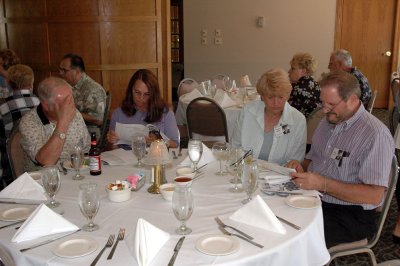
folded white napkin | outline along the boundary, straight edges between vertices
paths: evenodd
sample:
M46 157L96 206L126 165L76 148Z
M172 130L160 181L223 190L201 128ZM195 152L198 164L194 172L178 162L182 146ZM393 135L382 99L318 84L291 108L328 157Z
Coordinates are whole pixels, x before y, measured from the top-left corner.
M137 160L135 155L134 157L132 151L128 151L121 148L117 149L116 149L109 151L103 152L101 155L101 159L106 162L110 165L127 165L131 164Z
M64 218L59 214L55 212L48 207L44 204L40 204L36 209L28 218L22 225L12 238L12 242L20 243L21 242L36 239L38 238L55 234L77 231L79 228Z
M236 103L236 102L232 100L230 96L224 91L220 89L218 89L214 97L214 100L223 108L229 107L237 104Z
M31 200L35 200L40 201L47 200L46 194L42 186L32 178L29 174L25 172L25 173L20 176L0 192L0 198L5 199L12 199Z
M235 221L266 230L281 234L286 234L286 230L281 223L276 217L272 211L261 197L258 195L248 203L231 215L230 218Z
M203 96L199 90L197 89L196 89L192 90L192 91L181 96L180 97L180 101L187 103L188 103L195 99Z
M203 150L201 158L198 164L199 167L205 164L207 164L213 162L217 160L214 156L211 149L209 149L203 142L202 147L203 145ZM180 165L184 166L191 165L191 161L188 155L180 164Z
M165 243L169 240L170 236L167 232L165 232L151 224L145 220L139 217L137 224L135 234L131 234L126 238L125 242L132 255L134 256L139 266L149 265L154 258Z

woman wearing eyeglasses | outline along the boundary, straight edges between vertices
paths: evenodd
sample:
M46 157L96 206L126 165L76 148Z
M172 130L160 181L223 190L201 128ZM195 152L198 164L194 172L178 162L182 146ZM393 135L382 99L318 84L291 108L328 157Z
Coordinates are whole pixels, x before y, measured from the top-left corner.
M163 134L169 138L167 145L172 148L178 147L179 141L179 133L174 114L170 109L165 101L161 97L159 85L156 76L150 71L145 69L141 69L134 73L130 80L121 106L114 111L111 118L110 129L107 135L108 142L114 144L119 140L119 137L115 131L116 123L129 124L139 124L144 125L151 124L158 128ZM151 133L147 139L148 143L156 137Z
M271 69L262 75L258 81L256 86L257 90L261 97L261 101L256 101L246 104L238 118L232 140L233 146L241 146L245 149L252 149L254 157L280 164L285 164L292 160L303 161L306 145L306 121L304 115L288 104L288 100L292 89L287 72L281 69Z

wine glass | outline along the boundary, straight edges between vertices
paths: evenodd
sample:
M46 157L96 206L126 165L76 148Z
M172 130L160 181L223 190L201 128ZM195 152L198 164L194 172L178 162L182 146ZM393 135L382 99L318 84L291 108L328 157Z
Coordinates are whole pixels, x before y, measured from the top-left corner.
M73 176L72 180L82 180L84 177L84 175L81 175L80 172L80 168L82 167L84 160L84 153L82 147L78 146L75 146L71 154L70 155L71 165L72 167L75 171L75 176Z
M144 163L143 165L142 159L144 158L146 151L146 140L145 135L141 134L134 134L132 138L132 149L133 153L137 158L138 161L136 165L134 166L139 167L143 167Z
M61 182L58 167L54 166L48 166L50 167L45 167L43 176L42 177L42 183L45 190L49 197L50 197L50 201L47 205L48 207L53 208L57 207L61 204L59 202L55 201L55 196L58 191L60 187Z
M214 174L218 175L223 176L221 175L226 175L226 171L225 173L222 169L222 161L227 159L228 148L229 144L225 142L217 142L213 144L212 149L213 154L216 159L219 160L220 166L220 168L218 172Z
M88 224L84 225L82 228L82 230L90 232L96 230L100 227L98 225L93 223L93 220L97 213L100 205L99 198L96 190L97 186L97 184L91 183L84 183L86 184L81 184L79 187L80 191L79 192L79 203L80 209L83 215L89 220Z
M256 163L250 162L245 162L243 166L242 181L242 186L248 197L241 202L244 204L248 203L252 199L252 195L256 190L258 186L258 181L259 173L258 168Z
M241 176L243 165L243 160L240 160L244 154L244 150L241 148L233 148L229 151L228 164L228 169L234 176L233 183L234 181L234 187L228 190L231 192L236 193L243 192L243 189L238 186L239 181L239 177Z
M193 164L194 166L194 171L197 171L197 165L201 158L203 150L202 141L200 140L190 139L188 145L188 152L189 158Z
M175 187L172 199L172 206L173 212L178 221L181 221L181 225L174 231L180 235L185 235L189 234L193 231L186 226L186 221L192 216L194 206L193 197L191 190L191 186L177 184Z

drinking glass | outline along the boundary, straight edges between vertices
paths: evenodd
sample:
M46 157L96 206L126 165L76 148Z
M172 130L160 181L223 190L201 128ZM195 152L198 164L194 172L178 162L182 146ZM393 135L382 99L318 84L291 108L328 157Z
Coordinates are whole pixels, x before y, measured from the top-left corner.
M198 162L200 161L202 154L203 150L202 141L200 140L190 139L188 145L188 154L190 159L194 166L194 171L198 170L197 169Z
M141 134L134 134L132 138L132 149L133 153L137 158L138 161L136 165L134 166L139 167L143 167L144 165L142 161L143 157L144 158L146 151L146 140L145 135Z
M44 173L42 177L42 183L44 188L46 192L50 198L50 202L46 204L48 207L53 208L57 207L61 204L59 202L55 201L55 196L58 191L60 187L61 182L58 167L54 166L49 166L44 169Z
M217 142L213 144L212 149L213 154L216 159L219 160L220 166L220 167L219 171L214 174L219 175L221 175L219 176L226 175L226 172L223 171L222 166L222 161L227 159L228 148L229 144L225 142Z
M234 183L234 187L228 190L231 192L236 193L243 192L243 189L238 186L239 180L240 175L241 177L242 171L243 161L238 161L244 154L244 150L241 148L231 148L229 152L228 163L228 171L232 173L234 177L233 181Z
M100 205L99 199L96 188L97 188L97 184L91 183L84 183L86 184L81 184L79 187L80 191L79 192L79 203L80 209L82 213L88 220L88 224L84 225L82 228L82 230L90 232L96 230L100 227L96 224L94 224L93 220L97 213Z
M78 146L75 146L71 154L70 155L71 165L72 167L75 171L75 176L73 176L72 180L82 180L84 177L84 175L81 175L80 172L80 168L82 167L84 160L84 153L82 147Z
M186 235L191 233L193 230L186 226L186 222L191 216L193 212L194 205L193 198L190 185L179 185L178 183L175 187L172 199L172 206L173 212L177 220L181 222L181 225L174 231L180 235Z
M247 195L247 198L242 201L243 205L251 201L253 193L255 192L258 186L258 180L259 174L258 170L257 163L249 162L245 162L243 166L242 181L242 186Z

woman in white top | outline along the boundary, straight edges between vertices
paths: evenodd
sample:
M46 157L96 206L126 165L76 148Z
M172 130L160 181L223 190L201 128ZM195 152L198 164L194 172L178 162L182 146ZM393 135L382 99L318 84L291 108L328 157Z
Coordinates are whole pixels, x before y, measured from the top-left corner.
M232 141L233 146L241 146L245 149L252 149L254 157L280 164L285 164L292 160L296 160L303 161L306 145L306 120L304 115L288 104L288 100L291 93L292 87L287 72L282 69L271 69L262 75L256 85L257 91L261 97L261 101L255 101L248 104L244 107L236 123Z

